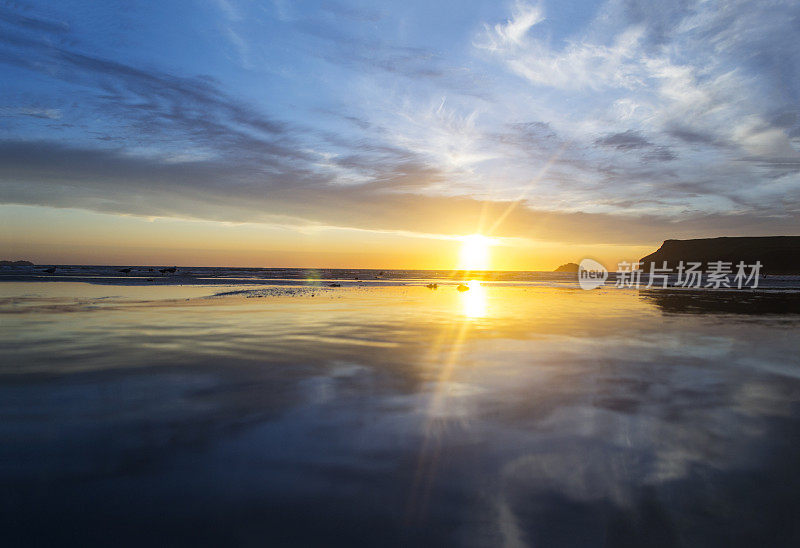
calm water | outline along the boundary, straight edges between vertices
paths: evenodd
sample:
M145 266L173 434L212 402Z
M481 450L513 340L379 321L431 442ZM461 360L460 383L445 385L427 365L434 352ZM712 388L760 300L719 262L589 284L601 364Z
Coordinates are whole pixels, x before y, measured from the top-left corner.
M794 292L582 291L553 278L550 283L483 284L461 293L451 286L356 284L340 288L279 284L252 286L237 280L198 285L7 281L0 284L0 524L3 545L197 545L730 546L800 546L800 297Z

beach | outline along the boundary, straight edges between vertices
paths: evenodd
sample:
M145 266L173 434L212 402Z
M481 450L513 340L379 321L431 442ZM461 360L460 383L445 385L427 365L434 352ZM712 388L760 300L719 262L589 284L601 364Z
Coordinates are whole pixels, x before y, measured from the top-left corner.
M117 281L97 283L9 278L0 284L0 493L0 525L11 545L94 544L382 545L693 546L793 545L800 540L795 518L800 512L800 358L796 353L800 311L797 291L784 287L759 291L581 290L565 276L473 282L461 293L445 276L433 277L439 288L427 289L424 276L359 273L332 277L256 280L228 273L212 283L199 279L150 285L107 274Z

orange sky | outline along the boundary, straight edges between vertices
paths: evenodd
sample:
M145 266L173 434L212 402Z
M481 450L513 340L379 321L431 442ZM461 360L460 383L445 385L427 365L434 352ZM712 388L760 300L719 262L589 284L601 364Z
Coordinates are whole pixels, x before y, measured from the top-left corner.
M454 269L459 267L462 242L453 236L431 235L324 227L285 227L252 223L235 224L219 222L112 215L75 210L24 206L0 206L2 229L0 244L2 258L31 260L40 264L144 264L264 267L301 267L415 269ZM552 270L563 263L591 257L612 266L621 260L637 259L655 249L661 242L647 246L580 245L507 238L497 240L490 250L490 268L500 270ZM29 220L33 215L39 221L34 225Z

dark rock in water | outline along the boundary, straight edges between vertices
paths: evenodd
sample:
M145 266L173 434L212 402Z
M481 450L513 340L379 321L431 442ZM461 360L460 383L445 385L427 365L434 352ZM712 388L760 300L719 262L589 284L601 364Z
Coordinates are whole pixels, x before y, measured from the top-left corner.
M556 268L554 272L571 273L577 273L579 269L579 265L575 263L567 263L561 265L557 268Z
M153 278L149 278L145 281L152 282L155 280Z
M34 266L34 263L24 260L10 261L12 260L0 260L0 266Z
M719 261L732 262L734 271L738 262L742 261L749 266L759 261L762 265L761 272L772 274L800 274L800 236L775 236L773 237L726 237L684 240L666 240L657 251L640 259L643 264L641 268L647 271L652 261L658 269L666 260L668 268L676 269L680 261L686 262L701 262L706 270L707 263Z
M152 268L148 268L149 273L150 272L152 272L155 270Z
M341 284L335 283L334 284L333 282L328 284L329 287L341 287Z
M56 272L56 267L50 267L52 268L45 269L43 272L52 274Z
M175 273L177 269L176 267L168 267L170 268L159 269L159 272L164 273Z
M463 284L459 284L457 287L457 290L461 292L467 291L470 289L467 285Z
M124 269L120 269L119 272L124 273L130 273L132 269L130 268L122 268Z

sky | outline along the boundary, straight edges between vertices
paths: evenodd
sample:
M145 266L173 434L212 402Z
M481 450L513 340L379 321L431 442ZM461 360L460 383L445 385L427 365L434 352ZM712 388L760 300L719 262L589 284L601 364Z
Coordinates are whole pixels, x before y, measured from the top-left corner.
M545 270L590 256L610 265L644 256L668 238L800 234L800 2L752 2L547 1L259 2L23 2L0 2L0 256L43 263L156 264L382 268L455 268L463 236L478 233L492 237L492 268Z

